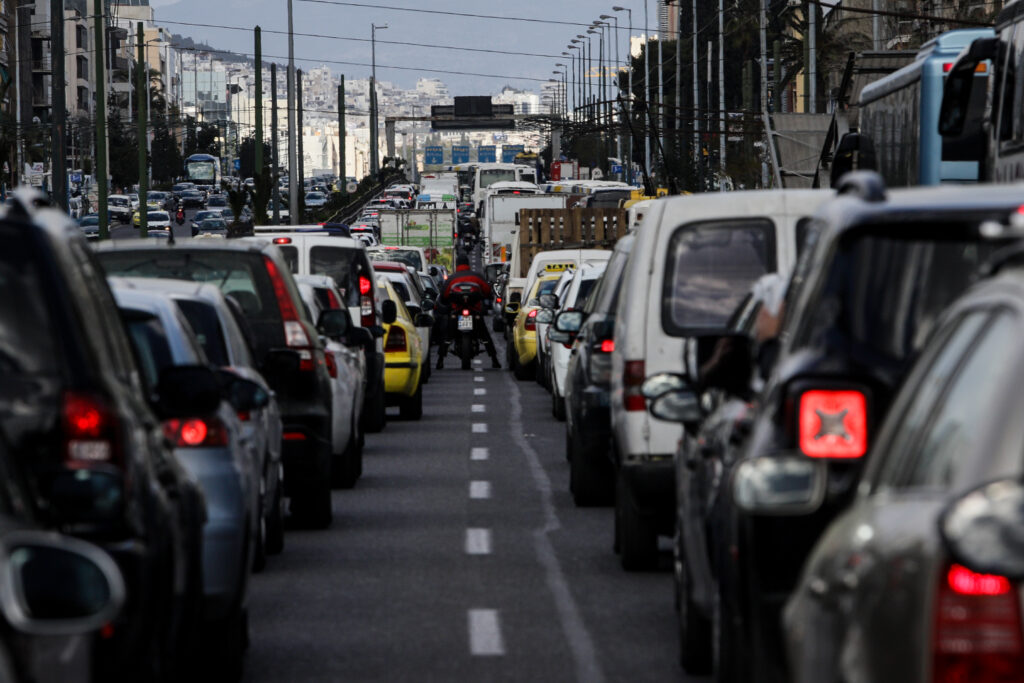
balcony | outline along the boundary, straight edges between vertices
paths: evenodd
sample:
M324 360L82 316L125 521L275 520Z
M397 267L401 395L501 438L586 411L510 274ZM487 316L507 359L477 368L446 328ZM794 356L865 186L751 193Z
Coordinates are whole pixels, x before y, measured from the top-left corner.
M52 73L52 63L50 55L46 55L41 58L32 58L32 69L33 73L41 73L48 74Z

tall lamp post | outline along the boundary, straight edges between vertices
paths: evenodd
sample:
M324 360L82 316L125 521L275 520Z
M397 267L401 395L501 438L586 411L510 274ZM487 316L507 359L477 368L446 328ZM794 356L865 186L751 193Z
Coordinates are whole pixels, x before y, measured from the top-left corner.
M561 56L570 57L570 64L566 74L568 74L567 83L569 87L573 87L573 99L575 100L574 80L575 76L575 53L563 51ZM568 101L568 91L566 94L566 113L568 114L569 110ZM568 48L573 48L571 44Z
M556 63L555 67L560 67L562 70L553 71L553 74L558 75L562 77L561 82L562 85L561 90L562 99L561 106L561 114L563 118L566 116L567 110L567 74L568 66L562 63Z
M578 78L576 78L576 86L574 89L574 114L578 123L581 119L580 107L583 100L582 79L583 60L584 56L580 41L576 39L572 39L567 47L569 49L578 50L577 60L579 64L579 67L574 74L574 76L578 74Z
M370 161L370 167L371 175L376 176L379 169L379 162L378 157L379 153L378 146L379 124L378 120L379 116L376 89L375 60L375 34L376 30L383 30L388 28L387 24L379 25L371 24L371 127L370 136L371 140Z
M615 53L614 62L614 79L612 84L614 99L616 102L620 101L621 88L619 82L619 77L621 73L620 57L619 52L619 39L617 16L613 15L602 14L599 19L606 20L612 20L614 23L614 32L612 32L612 28L609 24L610 35L614 38L610 41L614 44ZM621 127L616 135L616 154L623 169L627 168L622 158L622 142ZM612 58L609 54L609 62ZM609 46L609 53L611 50L611 46ZM609 107L613 106L609 103Z
M626 117L632 125L632 117L631 104L633 96L632 77L633 70L632 65L632 14L631 9L617 6L613 6L612 10L615 12L627 11L628 15L627 58L628 94L625 105L626 107ZM627 153L628 161L626 165L627 181L632 183L633 177L632 169L633 157L633 138L632 133L627 131L628 135Z

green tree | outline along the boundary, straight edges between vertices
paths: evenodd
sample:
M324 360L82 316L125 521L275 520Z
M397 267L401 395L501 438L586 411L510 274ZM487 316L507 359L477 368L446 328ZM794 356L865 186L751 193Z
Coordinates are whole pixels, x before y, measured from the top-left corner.
M182 175L183 161L178 142L171 134L166 121L161 118L154 122L154 128L151 152L152 175L154 180L160 182L169 182Z
M239 150L240 169L239 172L242 178L256 177L258 171L255 167L255 152L256 146L254 137L246 137L241 143ZM263 142L263 159L266 161L271 159L272 153L271 147L267 142Z

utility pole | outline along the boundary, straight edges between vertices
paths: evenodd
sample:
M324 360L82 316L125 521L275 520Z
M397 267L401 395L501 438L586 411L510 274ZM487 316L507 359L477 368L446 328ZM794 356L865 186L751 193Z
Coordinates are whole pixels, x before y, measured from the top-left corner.
M879 5L879 0L872 0L872 39L873 50L877 51L881 50L880 22Z
M724 177L726 170L726 145L727 141L726 128L724 64L724 9L723 0L719 0L718 13L719 32L718 49L718 78L719 100L719 163L722 176ZM720 191L722 186L720 182Z
M260 179L264 179L263 139L263 110L262 87L262 60L261 27L255 26L255 106L254 110L255 118L255 139L254 160L255 172Z
M700 115L699 86L698 44L698 27L697 0L693 0L692 5L692 69L693 91L693 107L692 112L693 120L691 124L693 128L693 159L698 171L698 176L703 179L702 150L699 127Z
M66 101L64 23L64 0L51 0L51 56L52 64L51 87L51 188L54 201L63 211L68 212L68 198L66 152Z
M94 0L94 36L96 85L95 94L95 144L94 177L97 184L97 207L100 239L109 239L108 208L107 138L106 125L107 112L105 90L105 69L106 47L104 38L105 26L103 18L104 0Z
M142 95L147 78L144 72L144 31L142 22L137 22L137 58L138 64L136 69L137 105L137 134L139 181L139 224L140 236L144 238L148 236L148 216L147 205L148 183L148 155L145 141L147 134L147 123L148 103Z
M370 98L371 111L370 122L371 126L370 135L370 173L375 179L379 170L379 116L377 96L377 85L375 67L375 31L389 28L387 24L381 25L371 24L371 89Z
M632 110L633 87L632 38L632 9L616 6L612 8L614 12L627 11L628 17L627 53L628 81L628 93L626 101L626 118L630 126L626 129L627 135L627 157L624 169L626 176L626 182L633 184L633 171L632 167L633 161Z
M767 0L761 0L760 5L759 17L760 29L760 87L761 111L766 114L768 111L767 52L767 13L766 6Z
M287 117L289 180L289 216L291 225L299 225L299 201L297 179L297 172L298 166L297 155L295 121L295 78L293 16L292 0L288 0L288 56L287 89L288 108Z
M280 217L279 151L278 130L277 82L277 63L271 63L271 95L272 99L271 116L272 160L272 221L273 225L280 225Z
M808 3L808 42L809 64L808 72L809 78L809 87L808 91L809 103L808 111L813 114L816 113L817 75L816 63L817 59L816 53L817 9L817 5L813 3Z
M303 108L302 85L302 72L300 69L297 73L296 85L297 117L298 125L297 136L298 164L298 186L300 192L303 198L305 194L304 175L304 153Z
M682 31L683 5L679 2L678 11L675 58L675 79L674 83L675 97L674 131L675 137L674 146L678 151L681 158L682 156L682 145L681 124L682 120L681 111L681 91L682 61L681 57L682 51Z
M664 82L663 75L664 71L663 52L663 37L660 25L659 27L658 34L658 118L656 119L658 123L658 134L659 144L658 149L663 155L664 145L665 113L664 110ZM664 165L664 159L662 155L661 161L663 167Z
M650 143L650 136L649 123L651 119L650 112L650 96L649 41L649 33L648 0L644 0L644 106L647 114L642 129L645 130L645 169L648 176L651 174Z
M342 74L340 84L338 87L338 106L339 128L339 172L340 184L343 189L347 183L346 166L346 121L345 98L345 78Z

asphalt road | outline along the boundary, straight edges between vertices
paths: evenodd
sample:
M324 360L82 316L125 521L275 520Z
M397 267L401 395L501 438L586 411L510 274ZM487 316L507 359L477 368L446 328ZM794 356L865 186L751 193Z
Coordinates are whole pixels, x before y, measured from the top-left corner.
M327 532L289 531L283 556L271 558L266 572L253 578L250 596L251 647L245 668L248 681L619 681L687 681L678 666L669 556L666 552L659 572L626 574L612 552L612 513L609 508L575 509L568 491L568 468L564 458L564 425L551 418L549 395L535 383L516 382L507 370L490 370L486 357L469 372L451 362L424 387L425 414L420 422L389 421L384 433L367 436L363 476L354 490L334 492L335 522Z
M110 231L111 239L134 239L139 238L139 230L130 223L115 223L111 225ZM191 222L198 209L189 209L185 211L185 222L181 225L172 222L173 233L176 238L191 238Z

